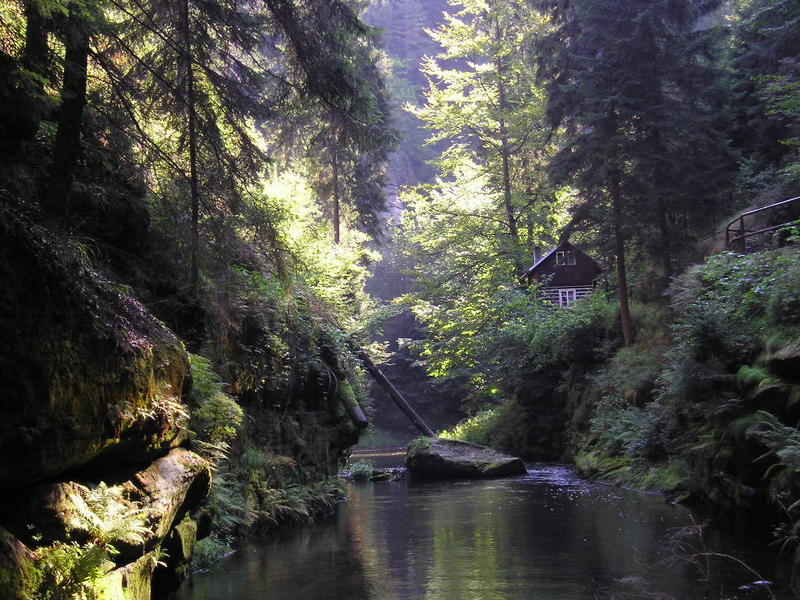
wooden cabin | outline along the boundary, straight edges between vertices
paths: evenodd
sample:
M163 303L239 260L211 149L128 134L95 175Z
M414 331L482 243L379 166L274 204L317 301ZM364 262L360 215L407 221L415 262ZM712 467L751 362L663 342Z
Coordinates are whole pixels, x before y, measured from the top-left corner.
M537 283L541 284L542 293L546 298L562 307L567 307L580 298L589 294L597 287L604 269L600 264L586 253L567 242L563 242L542 256L535 256L535 262L524 274L520 279L523 284L530 285Z

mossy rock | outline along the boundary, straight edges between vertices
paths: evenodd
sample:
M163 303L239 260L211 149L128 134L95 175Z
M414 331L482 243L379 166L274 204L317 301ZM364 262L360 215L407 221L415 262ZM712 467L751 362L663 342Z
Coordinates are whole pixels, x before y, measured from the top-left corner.
M30 586L32 563L29 549L9 532L0 527L0 590L2 597L11 600L21 600L27 596L26 591Z
M137 559L145 552L158 547L189 511L195 509L207 495L210 487L210 470L207 462L187 449L177 448L132 476L130 480L115 487L106 487L107 492L100 494L105 510L111 514L131 514L137 511L146 511L147 531L138 534L139 541L109 540L117 551L114 559L118 566ZM21 506L15 507L17 529L24 531L27 524L35 524L38 543L45 544L69 539L81 542L91 541L92 535L88 530L87 505L91 511L91 500L102 488L93 488L73 481L39 485L21 499ZM99 521L103 522L104 516L99 514Z
M789 381L796 382L800 382L800 337L786 344L774 351L768 353L763 362L767 365L769 371L782 377Z
M134 463L152 459L185 440L183 395L189 360L181 342L125 290L94 273L77 247L42 230L6 209L0 209L0 312L0 407L4 416L0 423L0 486L27 485L80 468L92 462Z
M152 579L153 573L158 563L158 551L154 550L142 556L134 562L117 569L112 570L92 585L92 590L95 600L152 600Z
M152 587L154 597L166 596L177 588L180 584L190 573L190 565L197 540L198 524L188 514L171 532L162 544L162 548L168 558L166 564L159 565L153 575Z

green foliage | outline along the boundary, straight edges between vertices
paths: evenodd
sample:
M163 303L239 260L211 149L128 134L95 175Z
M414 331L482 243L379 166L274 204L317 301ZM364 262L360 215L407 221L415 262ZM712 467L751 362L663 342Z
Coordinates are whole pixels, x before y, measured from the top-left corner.
M761 442L771 450L779 460L780 464L789 469L796 472L800 471L800 431L795 427L785 425L774 415L765 411L759 412L760 422L765 426L759 430L757 435Z
M75 509L68 524L70 528L69 536L80 537L85 541L57 541L50 545L37 548L34 553L34 563L31 570L29 597L35 600L71 600L77 598L90 600L95 597L94 584L115 566L111 560L118 552L113 544L144 544L144 535L150 531L147 525L147 512L126 499L123 487L100 484L81 495L71 494L70 499Z
M707 362L712 356L728 369L751 361L760 351L768 338L775 334L792 335L800 330L800 314L797 310L796 290L800 284L800 274L796 252L792 250L778 250L743 256L727 253L713 256L702 265L693 268L676 280L670 291L677 318L672 332L681 351L698 361Z
M328 513L343 496L342 485L339 479L331 479L308 485L293 484L280 488L273 488L261 483L256 489L256 493L259 498L257 516L261 528L269 528L288 523L302 523L311 522L318 515Z
M800 10L795 2L788 0L769 0L758 2L740 0L735 3L733 76L737 101L734 105L738 125L734 130L733 139L744 155L742 179L750 184L748 189L760 193L793 191L799 177L797 140L800 133L800 121L798 117L798 83L800 75L796 56L800 41Z
M526 291L504 283L503 272L495 270L499 265L490 266L492 271L477 273L465 269L460 279L442 280L442 273L438 264L438 275L420 291L406 296L402 301L409 304L429 332L429 337L420 344L421 355L430 373L440 377L467 377L473 390L466 406L474 411L486 402L495 404L511 396L521 383L540 376L546 377L549 369L563 370L575 363L582 364L595 360L608 334L616 329L617 306L599 293L576 303L568 310L563 310L538 296L536 287Z
M365 481L371 478L374 470L374 466L371 461L362 460L347 464L345 470L349 472L351 478L356 481Z
M741 385L745 387L756 388L760 386L767 385L778 380L770 376L769 372L765 368L756 366L751 366L743 365L736 374Z
M112 544L119 542L130 544L144 544L144 535L150 531L146 526L147 511L136 507L126 500L124 488L117 486L108 487L102 482L83 495L72 494L70 498L75 507L76 511L68 526L74 531L80 531L88 535L95 544L110 548L110 554L114 553Z
M510 409L510 403L499 406L484 410L458 423L451 428L438 433L439 437L470 442L485 446L493 447L495 436L508 419L514 417Z
M536 55L540 76L545 83L548 100L547 117L553 128L565 127L566 139L548 167L554 179L574 185L581 192L581 206L574 211L573 224L590 221L600 227L603 244L624 262L624 244L633 242L657 264L662 265L662 276L670 275L672 259L688 255L693 230L706 233L710 225L708 218L725 203L731 163L723 133L711 126L720 102L713 94L721 79L713 62L704 59L712 50L714 30L696 26L706 8L687 0L675 1L659 0L643 3L633 0L621 0L611 3L591 0L543 1L539 4L551 19L550 32L538 41ZM685 219L686 229L670 225L675 219Z
M222 536L229 536L239 531L244 531L255 522L256 516L252 506L247 497L247 482L228 472L217 472L214 477L209 495L205 502L207 509L211 515L214 531Z
M190 354L190 364L193 383L193 406L190 425L196 436L192 441L201 454L216 464L223 460L227 455L230 443L236 436L242 424L244 412L234 399L223 391L224 385L213 369L209 360L199 355Z
M595 412L590 422L590 432L603 452L612 455L619 454L653 459L665 456L670 449L669 439L670 425L658 403L651 403L644 407L630 406L622 399L605 397L595 407Z
M36 561L31 582L30 597L34 600L60 600L91 599L95 597L91 586L108 571L108 550L102 546L94 544L82 546L77 543L57 542L50 546L39 549L36 553Z
M232 539L228 537L223 537L216 533L212 533L211 535L197 542L194 549L191 566L193 572L210 570L218 566L223 559L229 556L235 551L232 545Z

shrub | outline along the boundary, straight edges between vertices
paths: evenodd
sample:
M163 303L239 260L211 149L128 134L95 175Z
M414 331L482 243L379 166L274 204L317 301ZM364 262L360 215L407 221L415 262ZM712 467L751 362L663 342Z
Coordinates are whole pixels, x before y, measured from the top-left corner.
M747 256L724 253L709 258L705 264L692 268L674 282L670 292L677 319L673 331L678 345L682 351L696 360L707 362L714 358L720 361L722 366L729 369L751 361L761 350L767 339L775 334L797 333L800 326L800 303L796 291L800 286L800 268L797 263L797 251L791 249L765 252Z

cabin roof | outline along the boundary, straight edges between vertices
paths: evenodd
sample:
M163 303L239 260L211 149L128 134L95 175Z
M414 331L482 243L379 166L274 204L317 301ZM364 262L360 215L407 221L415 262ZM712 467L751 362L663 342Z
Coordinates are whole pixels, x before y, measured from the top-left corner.
M599 262L589 255L578 248L574 247L570 242L566 241L559 244L544 254L529 268L525 272L520 279L527 282L541 267L547 263L550 258L555 252L564 250L576 252L590 261L592 265L596 268L598 273L606 270Z

